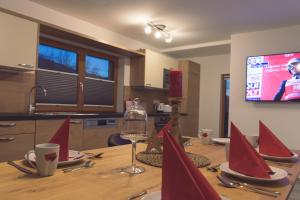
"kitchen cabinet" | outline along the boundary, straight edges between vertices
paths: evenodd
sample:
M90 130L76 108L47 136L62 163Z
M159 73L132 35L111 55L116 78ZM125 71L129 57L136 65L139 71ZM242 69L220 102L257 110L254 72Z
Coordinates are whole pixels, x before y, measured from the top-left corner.
M38 120L36 121L37 143L47 143L57 131L64 121L65 120ZM83 120L81 119L71 119L70 123L69 136L69 148L73 150L80 150L82 149L83 131Z
M36 66L37 56L38 34L38 24L34 22L9 14L0 11L0 25L1 29L0 34L0 65L2 66L19 68L19 69L23 68L18 64L25 64L25 68L31 66Z
M117 119L113 119L111 120L115 120L115 124L109 125L96 125L96 122L94 122L95 126L93 125L89 127L88 123L85 122L83 134L83 149L93 149L107 147L107 142L110 135L116 133L121 133L123 125L123 118L119 118ZM148 118L147 129L149 134L153 134L152 133L155 128L154 123L154 117L150 117ZM95 121L99 120L97 119L91 119L91 121ZM101 120L108 120L106 119L99 119ZM97 124L101 124L98 121Z
M190 136L197 136L198 134L199 115L199 111L200 79L200 64L193 62L189 60L180 60L179 63L178 69L183 71L183 86L182 84L183 91L183 100L181 104L180 111L182 113L186 113L187 115L188 116L181 117L181 126L183 131L184 129L183 135Z
M145 55L143 56L137 56L131 57L130 72L130 85L133 86L141 86L155 88L163 89L163 85L164 69L178 68L177 67L177 60L173 58L167 56L147 49L143 50L143 51Z
M27 152L32 149L33 149L34 141L34 121L30 120L26 121L0 121L0 162L5 162L3 161L22 159Z
M84 123L83 136L83 148L84 150L89 149L93 149L107 147L107 145L108 137L112 134L116 133L120 133L122 129L122 120L124 119L120 118L116 119L115 118L113 119L86 119ZM110 120L109 124L105 121Z
M0 121L0 162L22 159L26 153L34 148L35 125L36 127L36 143L47 143L56 132L64 121L63 119L53 119L49 120L39 120L9 121ZM99 118L96 122L96 126L90 126L83 122L89 119L71 119L70 124L69 147L73 150L82 150L106 147L108 137L112 134L121 132L123 124L123 118ZM155 128L154 125L154 117L148 117L148 131L150 135ZM115 120L115 123L109 122L105 127L100 124L105 120L111 120Z

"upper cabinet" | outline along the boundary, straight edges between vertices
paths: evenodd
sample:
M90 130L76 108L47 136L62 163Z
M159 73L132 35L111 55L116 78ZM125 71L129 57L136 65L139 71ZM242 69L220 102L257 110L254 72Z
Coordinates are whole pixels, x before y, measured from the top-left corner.
M0 65L8 67L25 68L36 66L37 56L38 32L38 24L34 22L21 18L8 14L0 12L0 25L1 29L0 34Z
M133 86L145 86L147 87L163 89L164 75L164 69L177 68L177 60L162 54L146 49L147 50L143 50L145 54L145 56L137 56L131 57L130 78L130 85Z

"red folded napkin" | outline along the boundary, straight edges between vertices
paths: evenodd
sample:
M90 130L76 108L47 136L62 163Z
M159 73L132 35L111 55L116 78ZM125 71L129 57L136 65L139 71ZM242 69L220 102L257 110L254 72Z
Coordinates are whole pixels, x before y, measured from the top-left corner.
M49 142L52 143L58 144L60 145L59 152L59 161L67 161L69 158L69 133L70 117L67 117L67 118L63 123Z
M159 137L163 137L164 133L169 133L171 130L172 126L170 121L166 124L165 124L163 128L159 131L158 136Z
M198 169L187 156L185 152L175 140L169 133L164 133L163 148L163 158L162 181L162 200L220 200L221 198Z
M231 124L231 134L230 143L229 164L229 168L242 174L254 177L261 178L270 178L270 173L272 173L272 171L266 163L252 146L245 137L236 126L232 123Z
M259 121L259 152L262 154L273 156L284 157L289 157L293 156L293 154L272 132L262 121Z

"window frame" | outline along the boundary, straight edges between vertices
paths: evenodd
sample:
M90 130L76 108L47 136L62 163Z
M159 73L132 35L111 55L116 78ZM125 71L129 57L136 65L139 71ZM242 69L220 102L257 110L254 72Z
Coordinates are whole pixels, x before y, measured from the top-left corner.
M64 42L42 37L39 37L39 44L43 44L62 49L68 50L77 53L77 72L78 76L77 85L77 105L71 104L56 104L36 103L37 112L116 112L118 76L118 57L93 50L86 48L81 47L71 44L70 45L68 41ZM111 63L112 73L114 85L113 100L112 106L94 105L84 105L84 84L82 92L81 86L84 82L85 74L85 58L86 54L92 56L109 60ZM37 66L37 70L44 69ZM35 76L35 83L37 86L37 79ZM75 40L71 42L76 42ZM37 76L37 73L34 74ZM36 94L35 99L36 101Z

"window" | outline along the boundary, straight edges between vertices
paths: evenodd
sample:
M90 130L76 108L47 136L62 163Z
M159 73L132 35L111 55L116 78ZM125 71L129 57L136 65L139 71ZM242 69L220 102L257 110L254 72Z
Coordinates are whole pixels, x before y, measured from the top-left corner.
M47 89L47 96L44 96L38 89L36 96L37 107L38 111L74 111L78 112L85 111L115 111L116 75L116 64L117 58L112 56L93 51L79 47L43 38L40 38L40 41L38 53L38 67L36 81L36 85L42 86Z
M85 72L86 76L91 77L97 78L106 79L112 80L112 71L111 62L107 59L100 58L88 55L85 58Z
M66 72L75 73L77 72L77 55L75 52L66 50L65 49L57 48L47 45L43 44L39 44L39 49L38 62L39 68Z
M85 77L84 84L85 88L84 97L84 101L85 105L91 105L89 106L96 105L109 106L113 100L113 94L114 96L113 89L114 85L113 78L113 71L112 62L106 58L102 58L89 55L85 55Z

